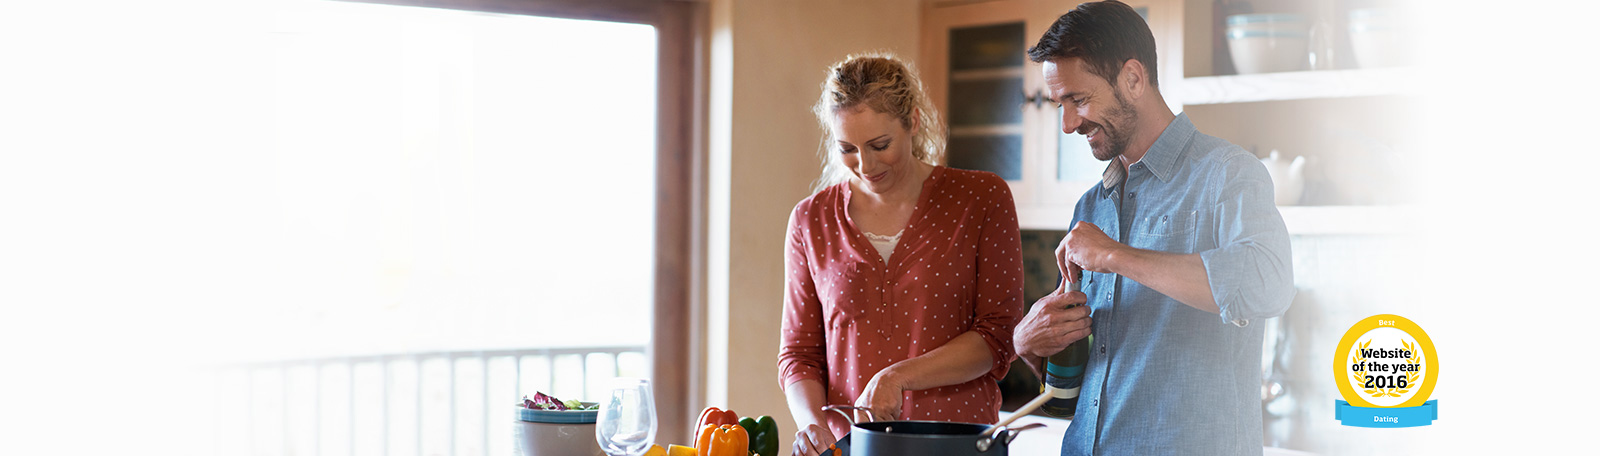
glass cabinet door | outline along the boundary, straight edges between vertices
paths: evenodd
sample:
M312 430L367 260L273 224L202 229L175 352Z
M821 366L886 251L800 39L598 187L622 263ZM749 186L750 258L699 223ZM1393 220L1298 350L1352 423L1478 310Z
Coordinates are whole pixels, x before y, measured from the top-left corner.
M1025 22L956 28L949 30L949 72L947 117L949 121L948 166L992 172L1009 181L1021 181L1024 175L1023 130L1023 116L1026 33Z
M1048 152L1055 156L1056 168L1053 172L1052 181L1077 184L1088 184L1100 181L1104 170L1108 162L1100 161L1093 157L1090 147L1085 136L1074 133L1064 133L1058 130L1061 122L1062 113L1058 108L1053 116L1058 127L1056 133L1057 139L1055 149Z

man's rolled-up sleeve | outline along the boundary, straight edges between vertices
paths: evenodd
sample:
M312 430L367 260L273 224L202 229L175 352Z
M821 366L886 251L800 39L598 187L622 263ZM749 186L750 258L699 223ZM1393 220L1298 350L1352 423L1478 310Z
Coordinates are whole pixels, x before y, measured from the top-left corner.
M1201 252L1201 258L1206 270L1208 282L1223 321L1241 325L1251 320L1281 316L1287 310L1294 295L1292 264L1289 237L1285 224L1273 201L1273 190L1271 179L1264 166L1247 153L1229 158L1225 168L1226 176L1215 207L1217 242L1218 248Z

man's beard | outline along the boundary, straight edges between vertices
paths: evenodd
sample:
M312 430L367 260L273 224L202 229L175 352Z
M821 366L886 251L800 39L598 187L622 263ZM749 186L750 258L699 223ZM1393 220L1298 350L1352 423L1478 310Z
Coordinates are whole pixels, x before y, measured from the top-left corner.
M1095 147L1091 143L1091 151L1096 160L1107 161L1124 154L1131 140L1133 127L1137 122L1137 113L1121 94L1119 89L1114 89L1112 94L1117 104L1105 112L1105 123L1094 123L1094 127L1083 131L1093 131L1093 128L1100 128L1105 138L1103 142L1105 147Z

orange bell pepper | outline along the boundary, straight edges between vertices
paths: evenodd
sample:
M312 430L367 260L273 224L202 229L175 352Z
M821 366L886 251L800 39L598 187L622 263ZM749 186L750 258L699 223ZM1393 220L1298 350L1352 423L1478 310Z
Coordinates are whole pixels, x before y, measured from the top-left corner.
M714 429L707 449L701 451L701 456L749 456L749 446L748 435L744 427L736 425L722 425Z
M719 426L726 424L733 425L738 425L740 417L733 410L722 410L716 407L706 407L694 425L695 435L691 436L691 441L697 441L700 434L700 429L707 424Z
M713 435L718 425L706 424L701 427L697 436L694 441L694 448L699 452L700 456L709 456L710 443Z

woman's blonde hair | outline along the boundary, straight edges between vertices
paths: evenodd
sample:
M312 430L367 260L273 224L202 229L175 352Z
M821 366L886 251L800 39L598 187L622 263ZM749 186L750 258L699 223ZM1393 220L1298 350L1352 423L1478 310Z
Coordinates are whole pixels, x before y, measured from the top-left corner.
M905 128L916 127L912 132L912 156L931 165L939 165L946 148L942 125L919 79L908 64L889 53L850 54L846 59L831 66L822 87L822 95L813 110L824 133L820 153L823 163L822 174L814 188L814 192L850 179L853 173L841 162L830 124L834 116L841 110L865 106L898 119Z

